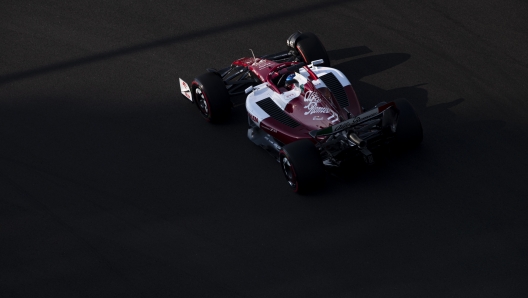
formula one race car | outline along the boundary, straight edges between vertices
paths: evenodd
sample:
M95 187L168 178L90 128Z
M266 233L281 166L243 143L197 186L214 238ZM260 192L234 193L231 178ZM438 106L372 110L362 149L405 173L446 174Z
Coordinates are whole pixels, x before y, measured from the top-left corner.
M190 85L180 79L181 93L196 105L205 120L214 123L225 121L229 117L232 106L231 96L247 93L245 103L248 115L248 138L272 154L280 164L287 181L296 193L306 193L322 186L325 180L325 167L338 167L346 161L359 158L368 164L375 162L372 152L383 147L407 148L418 145L422 140L423 136L421 123L412 106L403 98L388 103L382 102L369 111L363 110L349 81L339 70L330 67L328 54L319 39L312 33L295 32L287 40L287 50L279 53L257 57L253 56L236 60L229 67L219 70L213 69L195 78Z

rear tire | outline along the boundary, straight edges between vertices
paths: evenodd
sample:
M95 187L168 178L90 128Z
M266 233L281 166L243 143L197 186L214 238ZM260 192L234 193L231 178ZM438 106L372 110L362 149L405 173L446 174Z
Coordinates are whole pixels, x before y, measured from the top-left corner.
M222 79L218 74L209 72L201 75L194 79L191 86L191 90L194 102L206 121L214 123L218 123L226 121L229 118L232 106L228 92Z
M397 149L409 149L418 146L422 142L423 138L423 131L420 119L418 117L413 107L406 99L401 98L394 101L398 110L399 110L399 114L396 129L396 145Z
M310 140L304 139L285 145L280 152L280 161L283 172L288 182L296 193L305 194L320 188L325 184L325 173L323 164L319 153L314 144Z
M325 60L321 66L331 67L330 60L327 52L324 46L319 39L314 33L309 32L305 32L296 38L295 43L295 49L302 56L305 63L308 64L315 60L321 59Z

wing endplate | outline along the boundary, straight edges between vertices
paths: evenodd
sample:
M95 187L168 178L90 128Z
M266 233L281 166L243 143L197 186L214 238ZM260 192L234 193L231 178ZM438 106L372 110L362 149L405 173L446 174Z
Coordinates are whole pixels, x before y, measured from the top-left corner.
M180 86L181 94L185 97L192 102L193 101L189 85L184 81L180 78L179 77L179 82Z

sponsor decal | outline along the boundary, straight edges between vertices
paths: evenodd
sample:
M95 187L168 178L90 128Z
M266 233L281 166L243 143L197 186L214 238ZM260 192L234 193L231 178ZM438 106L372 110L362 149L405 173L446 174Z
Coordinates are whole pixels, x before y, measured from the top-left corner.
M277 130L275 129L262 124L261 123L261 128L266 129L264 130L269 130L271 132L277 133Z
M318 120L323 120L323 117L319 116L315 116L314 115L313 120L320 121Z
M255 122L255 123L259 123L259 119L255 116L249 113L248 113L250 116L251 120Z
M333 128L333 131L337 131L348 128L361 121L362 120L369 118L370 118L376 114L369 113L365 113L365 115L361 115L349 120L331 127Z
M261 70L272 65L272 62L265 60L260 60L257 62L253 63L253 66Z
M308 110L308 111L304 113L306 115L320 113L330 113L330 108L318 105L322 100L318 93L313 91L307 91L305 95L304 101L308 102L308 105L304 106L304 108Z
M281 147L268 136L265 136L265 139L274 146L276 150L279 151L281 150Z
M191 96L190 91L183 91L182 94L187 98L192 101L192 100Z
M328 120L332 123L337 122L339 119L337 113L335 113L332 109L331 113L332 111L332 115L326 119Z
M303 107L308 110L304 115L319 114L331 114L327 119L333 123L338 121L338 114L331 109L327 107L321 106L318 104L322 102L322 99L318 92L312 91L307 91L305 95L304 101L309 103Z

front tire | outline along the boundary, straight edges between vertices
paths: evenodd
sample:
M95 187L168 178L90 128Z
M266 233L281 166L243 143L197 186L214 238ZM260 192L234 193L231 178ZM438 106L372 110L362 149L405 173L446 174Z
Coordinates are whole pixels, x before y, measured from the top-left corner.
M423 130L420 119L418 117L413 107L406 99L401 98L394 101L399 112L397 124L396 129L396 147L399 149L409 149L418 146L422 142L423 138Z
M194 101L199 111L206 121L213 123L218 123L226 121L229 118L232 106L228 92L222 79L219 75L211 72L200 75L194 79L191 86L191 90Z
M305 194L320 188L325 184L325 173L323 164L319 153L314 144L310 140L304 139L289 144L283 147L279 155L281 167L288 183L296 193Z
M295 42L295 48L303 58L303 59L306 64L310 64L314 60L322 59L325 61L320 65L323 66L330 67L330 60L327 52L324 46L317 36L313 33L309 32L305 32L298 37Z

